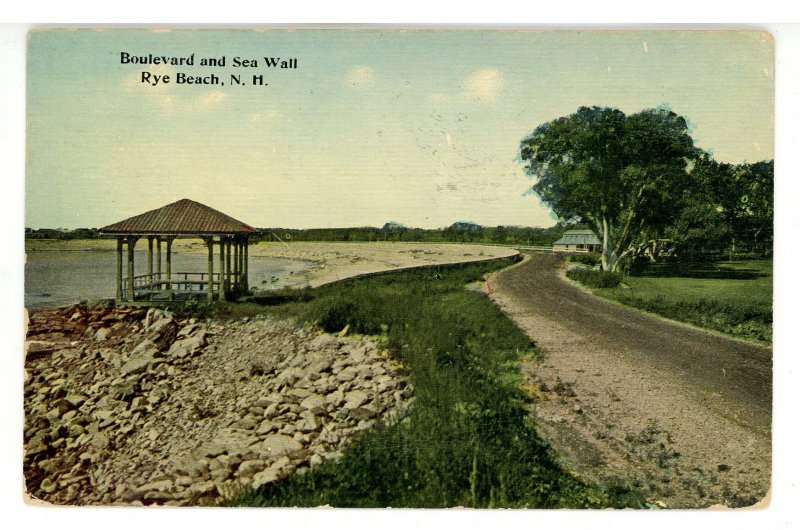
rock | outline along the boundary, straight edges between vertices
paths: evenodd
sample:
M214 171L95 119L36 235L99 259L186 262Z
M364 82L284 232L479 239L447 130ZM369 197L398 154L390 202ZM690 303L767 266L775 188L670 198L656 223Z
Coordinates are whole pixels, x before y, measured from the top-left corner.
M57 488L57 484L52 481L48 476L40 483L40 488L43 492L48 493L53 493Z
M215 457L226 452L226 448L220 443L211 441L203 444L198 450L198 455L210 457Z
M202 332L193 336L175 341L170 347L167 353L168 359L178 358L181 359L195 355L207 344L205 334L206 333Z
M238 468L237 472L237 476L244 477L251 477L260 471L264 469L266 462L260 459L254 460L248 460L241 463Z
M357 370L349 365L342 370L335 374L336 379L340 382L346 382L351 381L355 378L357 374Z
M87 398L86 396L82 394L72 393L65 396L64 400L70 404L75 408L78 408L86 402Z
M355 391L348 392L345 396L345 408L351 409L355 409L359 407L363 404L368 401L369 395L365 392L361 390L353 390Z
M301 409L309 410L315 414L322 414L326 412L327 408L325 398L317 394L309 394L300 404Z
M152 503L161 503L166 502L172 500L173 496L167 492L157 491L149 491L145 493L143 499Z
M146 371L151 363L155 360L149 356L140 356L138 357L134 357L123 365L120 370L124 376L142 373Z
M293 388L286 394L298 400L302 400L311 395L311 391L301 388Z
M90 445L95 448L101 450L105 449L110 443L109 437L101 433L97 433L92 435L91 434Z
M110 410L95 410L92 415L96 418L102 422L108 421L108 420L112 419L115 415L114 411Z
M47 451L50 436L44 430L37 432L37 433L26 445L26 456L32 456Z
M187 493L192 497L197 497L208 494L215 491L216 487L215 483L210 480L202 482L194 483L187 489Z
M179 337L183 337L191 335L198 327L195 321L184 326L178 331L177 336Z
M309 350L318 350L316 351L324 350L337 349L340 347L340 343L339 339L330 335L324 334L320 334L309 343L308 346Z
M290 462L289 458L285 456L279 459L268 468L258 473L253 476L252 488L257 489L263 485L279 479L283 477L290 466Z
M320 374L330 371L333 364L332 360L330 358L324 357L313 362L309 365L306 371L307 373Z
M367 406L351 409L348 416L358 421L369 419L377 416L377 412L374 408Z
M266 419L261 422L255 433L261 435L267 434L278 429L275 423L268 419Z
M94 340L99 342L106 341L112 333L112 329L109 327L103 327L98 329L94 336Z
M262 449L273 457L282 456L298 450L302 448L302 445L292 438L286 435L280 434L273 434L267 436L262 443Z
M344 394L341 390L337 390L325 396L325 400L327 404L337 407L344 401Z
M148 357L158 353L158 347L155 342L149 339L144 339L132 350L130 355L133 357L144 356Z
M169 479L163 479L157 481L149 482L138 488L141 492L158 491L167 491L173 487L173 481Z

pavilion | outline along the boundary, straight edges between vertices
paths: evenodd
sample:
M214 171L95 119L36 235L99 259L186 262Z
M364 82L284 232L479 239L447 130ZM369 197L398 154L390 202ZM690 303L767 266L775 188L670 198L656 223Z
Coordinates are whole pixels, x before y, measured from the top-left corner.
M203 298L210 300L224 300L248 292L248 259L249 237L257 234L257 230L250 226L203 204L187 199L178 201L107 226L100 229L102 235L115 237L117 241L116 258L116 300L128 302L145 301L151 302ZM204 241L208 250L207 270L203 272L194 271L178 272L172 270L172 243L177 238L198 238ZM135 276L134 271L134 252L137 240L147 238L147 274ZM218 272L214 271L214 245L219 247L218 261L219 265ZM127 274L123 276L123 246L127 247ZM165 270L162 270L162 243L165 244ZM156 251L154 268L154 242Z

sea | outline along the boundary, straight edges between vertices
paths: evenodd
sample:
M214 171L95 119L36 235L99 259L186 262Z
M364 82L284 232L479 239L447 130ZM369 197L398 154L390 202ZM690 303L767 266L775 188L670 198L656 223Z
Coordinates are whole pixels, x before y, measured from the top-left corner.
M85 300L114 299L116 288L116 252L112 250L89 250L83 251L45 250L41 251L28 251L25 266L25 307L30 308L40 308L68 306ZM248 278L249 287L261 290L279 289L285 287L304 287L307 283L303 274L317 266L313 262L278 258L251 256L249 257ZM206 272L207 254L172 253L172 272ZM135 275L147 273L146 251L136 251L134 255ZM214 267L216 272L219 263L215 258ZM162 261L162 272L166 266Z

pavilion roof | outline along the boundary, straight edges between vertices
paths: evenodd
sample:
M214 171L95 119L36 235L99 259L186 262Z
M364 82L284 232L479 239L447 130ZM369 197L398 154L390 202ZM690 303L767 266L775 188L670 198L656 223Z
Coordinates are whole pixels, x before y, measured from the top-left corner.
M233 235L256 234L257 230L250 226L208 206L189 199L183 199L157 209L146 212L101 228L100 232L105 234L176 235L228 234Z

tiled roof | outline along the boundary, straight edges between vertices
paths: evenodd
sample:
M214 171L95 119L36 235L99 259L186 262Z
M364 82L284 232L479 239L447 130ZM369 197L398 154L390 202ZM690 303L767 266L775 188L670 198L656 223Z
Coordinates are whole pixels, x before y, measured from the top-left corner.
M600 245L601 243L595 234L590 230L570 230L565 233L562 238L555 242L554 245Z
M254 228L210 207L188 199L183 199L173 203L144 213L104 227L99 230L103 233L114 234L253 234L257 232Z

